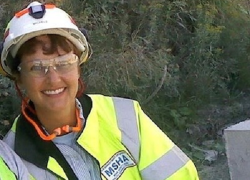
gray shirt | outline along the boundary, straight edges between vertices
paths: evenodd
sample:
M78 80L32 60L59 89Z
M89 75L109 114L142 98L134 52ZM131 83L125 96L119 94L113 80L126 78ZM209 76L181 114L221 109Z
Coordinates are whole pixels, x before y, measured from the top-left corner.
M78 145L77 146L76 141L77 133L72 132L66 135L59 137L58 137L53 140L56 145L59 149L70 165L78 178L84 180L101 180L100 175L100 169L96 160L86 151Z
M56 137L53 141L59 149L70 165L75 173L79 180L101 180L100 169L98 165L98 163L95 158L94 158L84 149L77 144L76 141L78 134L79 133L73 132L70 133L62 136ZM85 121L84 119L81 105L77 99L76 101L77 107L79 108L80 112L80 117L83 122Z

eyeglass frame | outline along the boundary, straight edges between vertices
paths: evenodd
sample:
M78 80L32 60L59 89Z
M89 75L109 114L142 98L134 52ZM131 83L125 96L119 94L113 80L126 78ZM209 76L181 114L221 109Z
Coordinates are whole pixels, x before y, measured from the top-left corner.
M55 58L44 60L46 59L36 59L34 60L21 62L17 67L17 71L21 73L23 72L27 72L22 74L27 75L31 75L32 77L36 77L40 78L41 77L45 77L48 72L50 67L53 67L53 70L60 74L64 74L70 72L71 72L72 69L62 69L63 66L60 67L60 65L68 65L73 65L78 62L79 65L79 58L76 54L70 53L64 55L55 57ZM35 66L37 67L41 67L40 70L35 71L35 69L33 72L31 68L34 68ZM23 64L29 64L27 63L32 63L30 67L28 65L23 67L22 68ZM63 60L64 57L67 60ZM62 64L64 63L69 63L67 64ZM71 58L66 58L69 57ZM27 71L22 71L25 70ZM59 72L62 71L64 72ZM38 74L39 73L40 71L40 74ZM71 66L67 66L69 67ZM37 71L37 74L36 73Z

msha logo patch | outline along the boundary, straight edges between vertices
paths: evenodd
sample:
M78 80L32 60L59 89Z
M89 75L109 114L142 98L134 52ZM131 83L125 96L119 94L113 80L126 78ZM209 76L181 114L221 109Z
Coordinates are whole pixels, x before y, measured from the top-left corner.
M103 166L101 169L102 175L108 180L117 180L128 167L131 167L136 165L134 161L132 159L125 151L120 151L113 155L110 160L105 164Z

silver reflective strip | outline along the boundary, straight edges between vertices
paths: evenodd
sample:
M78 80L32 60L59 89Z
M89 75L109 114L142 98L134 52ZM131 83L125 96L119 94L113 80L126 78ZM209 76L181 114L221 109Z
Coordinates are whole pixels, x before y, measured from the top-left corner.
M18 178L19 179L25 180L28 179L33 179L29 177L31 176L30 175L36 179L56 180L58 180L58 178L49 171L42 170L44 169L39 168L33 164L26 161L22 159L21 160L19 160L23 162L21 162L26 169L27 167L27 170L29 178L22 178L25 174L23 171L24 169L19 166L18 167L18 173L22 175L21 178ZM13 149L14 149L15 135L15 134L11 129L6 135L4 138L4 141ZM15 165L18 165L16 162Z
M168 178L185 165L189 160L189 158L176 146L174 146L174 147L160 158L153 163L149 166L141 171L141 175L143 180L150 180L155 179L160 180L164 180Z
M11 149L14 149L15 143L15 131L14 133L11 129L5 136L3 139L3 141L7 143Z
M7 165L10 170L16 175L17 179L27 180L30 179L30 175L28 170L27 169L27 168L23 163L19 156L5 143L2 141L0 141L0 155L1 157Z
M28 169L30 174L32 175L35 180L43 179L43 180L47 179L45 180L59 180L63 178L60 178L53 174L52 173L51 171L45 170L41 168L40 168L33 164L27 161L23 160L23 161L25 165Z
M131 154L136 162L140 161L139 160L139 152L140 146L139 139L139 135L137 123L137 119L133 101L132 100L115 97L112 97L113 101L116 112L118 127L121 130L122 142L124 144Z

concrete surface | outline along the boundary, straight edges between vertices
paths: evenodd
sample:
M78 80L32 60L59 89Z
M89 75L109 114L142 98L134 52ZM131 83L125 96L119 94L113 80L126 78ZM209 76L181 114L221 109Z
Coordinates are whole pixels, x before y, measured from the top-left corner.
M227 158L231 180L250 180L250 120L247 120L231 126L226 129L225 129L224 133L226 144L226 150Z

